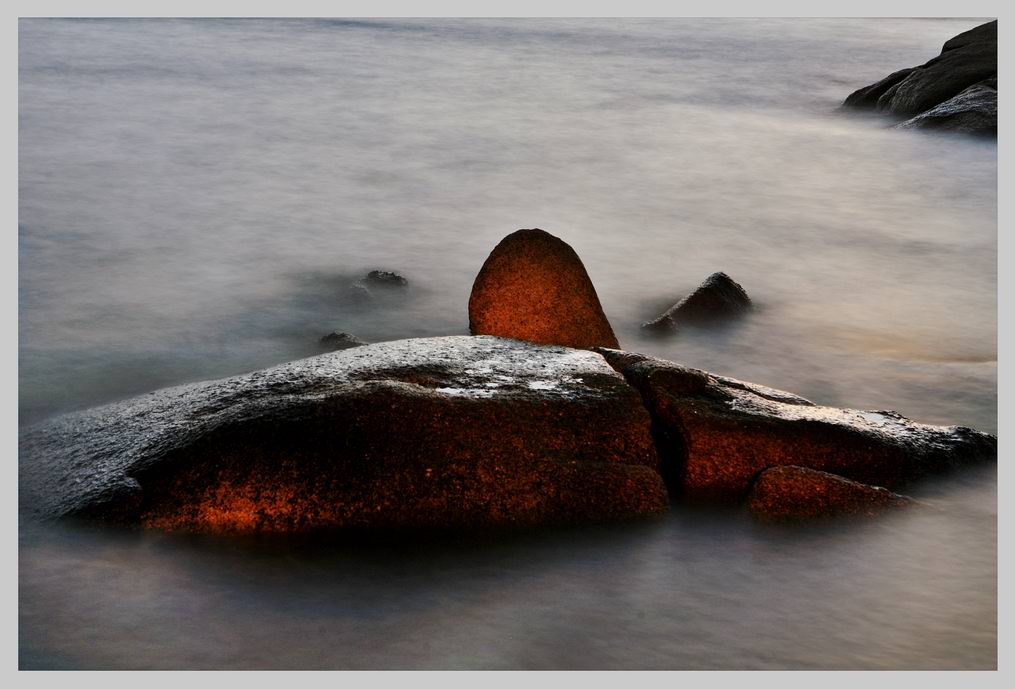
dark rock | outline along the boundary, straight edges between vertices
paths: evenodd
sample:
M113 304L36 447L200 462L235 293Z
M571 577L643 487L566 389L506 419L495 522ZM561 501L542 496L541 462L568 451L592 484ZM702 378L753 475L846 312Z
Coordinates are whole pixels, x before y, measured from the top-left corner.
M752 303L744 288L723 272L716 272L711 275L692 293L654 320L644 323L641 327L651 330L674 330L678 323L704 323L741 315L752 307Z
M349 527L451 527L618 519L664 512L669 505L650 431L650 419L636 391L596 353L488 337L461 336L388 342L331 353L228 379L174 387L123 402L60 417L22 432L20 440L20 504L24 515L45 518L78 516L156 528L216 531L310 531Z
M388 271L372 270L364 277L364 282L367 287L394 287L403 288L408 286L408 282L406 278L396 273Z
M320 345L332 351L367 345L368 343L350 334L343 332L341 333L333 332L321 338Z
M913 118L899 124L897 128L919 128L997 136L997 101L996 78L967 88L958 95Z
M833 474L797 466L778 466L763 471L755 481L747 498L746 506L753 516L763 521L781 522L850 517L874 517L886 511L909 507L916 503L912 499L881 488L860 483Z
M981 461L996 461L997 444L996 437L960 426L933 426L913 422L892 411L862 411L819 406L799 396L637 354L597 349L640 393L652 417L655 437L669 437L671 445L662 453L663 469L674 491L693 501L739 503L746 495L757 473L771 466L794 465L830 472L859 482L893 489L925 476Z
M909 117L920 114L953 99L970 87L986 80L995 79L994 108L983 102L976 106L977 116L964 116L965 123L954 127L958 131L974 131L987 134L992 128L996 133L997 20L995 20L958 35L945 43L941 54L919 67L898 71L872 85L858 90L846 98L843 106L875 109L884 112ZM972 107L968 95L965 100L953 104L949 109L968 113ZM989 94L979 93L977 97L979 101L989 100ZM993 115L993 125L983 123ZM940 114L933 119L952 119Z
M580 259L570 246L558 238L539 229L523 229L508 235L493 250L482 267L474 283L469 302L470 332L475 335L488 334L546 344L555 344L578 348L588 348L596 346L618 347L617 339L603 311L594 287Z
M917 68L906 68L893 73L872 85L860 89L849 95L842 105L847 107L875 109L881 96L890 88L894 87Z

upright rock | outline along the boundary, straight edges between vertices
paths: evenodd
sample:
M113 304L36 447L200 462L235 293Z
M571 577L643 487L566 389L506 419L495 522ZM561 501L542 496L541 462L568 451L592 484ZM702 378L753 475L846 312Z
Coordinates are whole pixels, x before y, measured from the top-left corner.
M858 482L893 489L920 478L963 465L996 460L997 437L960 426L934 426L913 422L892 411L863 411L819 406L801 397L755 384L719 376L640 354L597 349L640 393L653 419L653 431L662 454L663 470L675 492L693 501L735 504L744 499L758 473L773 466L794 465L835 474Z
M351 527L448 527L594 521L658 514L668 508L668 495L658 472L659 461L650 433L650 419L638 395L597 353L497 338L460 336L388 342L343 350L228 379L168 388L134 399L60 417L23 432L20 438L20 500L23 513L43 518L76 516L157 528L208 531L312 531Z
M654 320L644 323L641 327L651 330L675 329L678 323L706 323L741 315L752 307L752 302L743 287L723 272L716 272L709 276L697 289Z
M521 229L507 236L494 248L475 279L469 302L470 332L474 335L493 335L544 344L552 344L584 349L599 346L618 348L618 341L602 309L598 296L581 260L570 246L558 238L540 229Z
M979 26L956 36L944 44L941 54L921 66L898 71L876 83L856 91L845 99L844 106L871 109L909 118L904 128L923 127L996 135L997 20ZM914 117L922 113L927 116Z

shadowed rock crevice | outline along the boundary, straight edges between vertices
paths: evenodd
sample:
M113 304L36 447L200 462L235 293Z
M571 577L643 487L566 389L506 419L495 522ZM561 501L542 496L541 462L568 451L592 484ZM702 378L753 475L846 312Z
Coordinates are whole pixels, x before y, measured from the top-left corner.
M660 402L654 394L651 386L645 384L643 369L639 368L636 364L649 359L643 355L606 348L593 349L602 356L641 396L643 403L651 418L651 432L660 460L660 473L672 499L678 499L682 496L687 459L687 447L684 437L684 433L679 423L672 423L658 413ZM688 383L693 387L693 380Z

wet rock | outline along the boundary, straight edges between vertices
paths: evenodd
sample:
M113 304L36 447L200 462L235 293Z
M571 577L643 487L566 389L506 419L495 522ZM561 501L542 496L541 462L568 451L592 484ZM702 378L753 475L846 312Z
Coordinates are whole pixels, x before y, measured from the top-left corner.
M705 323L741 315L752 307L752 303L744 288L723 272L716 272L709 276L694 292L683 299L657 318L642 325L646 330L661 331L674 330L678 323Z
M341 333L333 332L320 339L319 343L322 347L332 351L367 345L368 343L348 333L342 332Z
M59 417L20 434L20 504L24 515L45 518L75 516L164 529L297 532L353 527L446 527L607 520L665 512L669 497L657 471L659 462L650 433L650 421L637 392L596 353L489 337L462 336L385 342L322 355L233 378L169 388L123 402Z
M944 44L941 54L921 66L896 72L874 84L856 91L846 98L843 106L868 108L909 118L924 113L957 97L972 86L994 79L993 110L990 106L990 94L982 90L970 94L949 106L927 121L915 123L909 126L941 126L948 129L947 121L955 121L954 131L996 132L997 20L973 28L951 39ZM966 113L962 118L957 117L958 113Z
M482 267L474 283L469 302L470 332L475 335L493 335L546 344L554 344L578 348L588 348L596 346L619 347L617 339L602 309L595 289L580 259L570 246L558 238L539 229L523 229L508 235L493 250Z
M960 132L993 136L997 136L997 94L995 78L967 88L958 95L919 115L897 125L897 128L918 128Z
M858 517L875 517L884 512L912 506L916 503L911 498L897 494L880 487L868 485L825 472L798 466L778 466L763 471L754 482L746 501L747 508L758 520L775 522L806 521L829 518Z
M406 278L396 273L388 271L373 270L368 273L363 280L364 284L368 287L379 287L386 288L390 287L399 288L404 288L408 286L408 282Z
M863 411L820 406L793 394L632 353L597 349L640 393L653 419L653 435L669 444L660 444L664 471L673 490L688 500L736 504L744 499L757 473L772 466L795 465L836 474L859 482L893 489L926 476L981 461L996 461L997 445L996 437L961 426L934 426L913 422L892 411Z

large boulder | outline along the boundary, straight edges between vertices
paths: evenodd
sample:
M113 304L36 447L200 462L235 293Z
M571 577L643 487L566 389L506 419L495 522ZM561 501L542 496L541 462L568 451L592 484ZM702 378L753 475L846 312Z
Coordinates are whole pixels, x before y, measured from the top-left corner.
M572 248L560 239L540 229L523 229L508 235L494 248L475 279L469 302L470 332L475 335L494 335L545 344L554 344L577 348L618 347L617 339L602 309L598 296L581 260Z
M753 303L743 287L723 272L716 272L711 275L691 293L654 320L644 323L641 327L651 330L662 331L675 329L679 323L707 323L739 316L751 309Z
M759 520L773 522L810 521L829 518L874 517L886 512L909 507L916 503L912 498L897 494L880 487L867 485L825 472L797 466L777 466L763 471L754 482L747 497L746 506L750 513Z
M858 90L846 98L844 106L872 109L909 118L932 109L954 98L973 86L994 79L994 109L982 103L976 106L978 118L967 117L964 124L955 130L983 133L996 132L997 20L972 28L944 43L941 54L921 66L897 71L876 83ZM973 94L967 94L966 99L949 107L953 110L959 106L968 112ZM977 93L977 101L989 100L989 94ZM910 126L925 126L919 123Z
M323 355L232 378L165 389L135 399L59 417L23 432L20 441L20 502L24 514L44 518L74 516L168 529L224 531L308 531L346 527L444 527L605 520L660 513L668 508L668 495L658 473L659 461L650 432L650 420L637 392L596 353L489 337L459 336L380 343Z
M975 462L996 459L996 437L961 426L934 426L913 422L892 411L863 411L819 406L799 396L642 355L606 349L596 349L640 391L653 420L653 429L663 460L662 470L674 491L687 500L736 504L744 499L758 473L772 466L795 465L836 474L859 482L893 489L925 476Z

